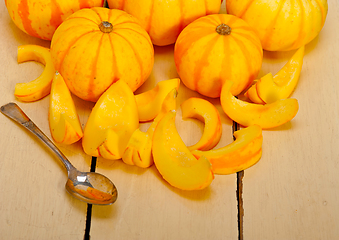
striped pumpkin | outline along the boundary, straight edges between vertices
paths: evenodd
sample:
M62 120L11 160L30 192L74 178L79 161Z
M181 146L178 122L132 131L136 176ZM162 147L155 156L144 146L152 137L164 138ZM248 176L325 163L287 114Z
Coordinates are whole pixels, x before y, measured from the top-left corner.
M251 25L261 40L263 49L270 51L287 51L297 49L313 40L319 33L324 25L328 10L327 0L305 0L301 1L289 0L277 0L273 1L261 0L227 0L226 4L227 12L243 19Z
M134 91L146 81L152 70L154 61L154 51L152 43L148 34L139 24L136 18L125 12L120 10L113 10L101 7L94 7L90 9L82 9L74 13L65 20L56 30L51 42L51 56L56 70L61 74L72 93L85 100L96 102L103 92L107 90L111 85L122 78L129 86Z
M183 83L190 89L198 92L203 95L214 98L219 97L223 83L227 80L232 80L234 83L231 90L233 95L237 95L249 86L257 76L261 67L263 56L263 52L260 41L249 25L243 20L232 15L224 14L216 14L202 17L188 25L181 33L176 42L174 52L174 58L177 71Z
M163 46L173 44L183 28L193 21L200 17L212 14L219 13L222 1L218 0L173 0L169 1L157 0L107 0L108 4L110 8L123 10L136 17L144 28L149 34L154 45Z
M58 26L70 15L76 11L83 8L88 8L98 6L103 6L105 0L5 0L5 4L11 18L14 22L18 28L30 35L39 38L46 40L51 40L53 34Z

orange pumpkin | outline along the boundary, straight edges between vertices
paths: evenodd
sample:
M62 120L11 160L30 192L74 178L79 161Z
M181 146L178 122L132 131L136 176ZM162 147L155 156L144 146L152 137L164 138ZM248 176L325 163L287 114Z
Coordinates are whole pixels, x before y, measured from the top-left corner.
M55 68L63 77L67 85L72 93L85 100L96 102L101 94L119 79L123 79L129 86L134 91L145 82L152 70L154 59L154 49L148 34L138 23L137 19L124 11L118 10L111 10L107 8L96 7L96 8L78 10L68 18L59 26L54 35L51 42L51 55Z
M104 3L104 0L5 0L5 4L8 10L10 16L16 25L18 27L23 31L32 36L47 40L51 40L53 34L58 26L70 15L76 11L83 8L98 7L102 7Z
M324 25L327 14L328 8L327 0L305 0L301 1L283 0L268 1L266 0L227 0L226 4L227 12L243 19L251 25L261 40L263 49L271 51L287 51L299 48L313 40L319 33Z
M119 9L123 10L138 18L141 24L149 34L154 45L162 46L172 44L176 41L176 39L183 28L193 21L200 17L212 14L219 13L222 0L173 0L169 1L157 0L107 0L108 4L110 8Z
M215 14L200 18L187 26L180 34L175 45L174 56L177 71L182 81L188 88L198 92L203 95L214 98L219 97L223 83L227 80L232 80L234 83L231 90L234 95L238 95L251 84L258 74L262 65L263 51L259 39L247 23L243 20L234 16L225 14Z

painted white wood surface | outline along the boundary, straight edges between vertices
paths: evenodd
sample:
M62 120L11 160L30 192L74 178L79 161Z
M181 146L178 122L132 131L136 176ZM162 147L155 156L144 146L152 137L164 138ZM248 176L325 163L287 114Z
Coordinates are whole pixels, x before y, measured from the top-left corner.
M295 119L280 128L264 131L263 156L259 163L245 171L243 180L244 218L244 239L338 239L339 229L336 225L339 219L338 193L339 185L338 165L339 157L339 105L338 85L339 73L339 34L336 30L339 20L338 0L329 0L329 12L324 28L316 39L307 45L302 74L297 88L292 97L299 99L300 109ZM120 161L109 161L98 158L97 171L106 174L116 183L119 193L118 201L114 205L106 207L93 206L90 239L237 239L236 175L216 176L210 188L197 192L187 192L176 190L165 183L154 167L142 169L124 164ZM0 227L1 239L83 239L86 219L86 204L72 198L65 190L66 172L56 158L26 130L4 116L0 114L0 146L2 154L0 168ZM39 63L16 63L16 48L23 44L37 44L48 47L49 43L28 36L19 30L9 18L4 2L0 2L0 79L2 83L0 98L0 106L11 101L17 102L46 134L50 136L47 119L49 97L34 103L20 103L13 95L15 83L27 81L38 77L43 68ZM172 55L173 46L156 48L155 67L150 78L137 92L141 92L151 88L159 81L177 77ZM194 120L182 120L178 105L177 128L186 145L194 144L201 136L203 124ZM292 51L285 53L266 53L261 75L277 72L292 55ZM79 144L60 148L80 170L89 170L91 157L85 156ZM223 126L223 138L218 147L232 142L231 122L222 112L218 100L212 100L222 114ZM82 124L86 123L87 117L93 104L74 97ZM179 90L178 103L191 96L198 96L182 85ZM148 124L141 127L146 131Z
M245 171L243 180L244 186L243 192L244 206L244 239L276 240L297 239L313 240L338 239L339 235L338 223L339 219L339 116L339 46L339 33L336 29L339 21L339 6L337 0L329 0L329 11L325 25L318 37L306 46L303 67L298 85L292 97L298 99L300 107L297 116L289 123L276 129L263 132L263 155L259 163L253 167ZM265 53L265 60L262 70L262 75L269 72L276 73L295 51L286 53Z
M28 131L0 113L0 146L1 150L0 171L0 231L1 239L17 240L24 239L30 240L83 239L85 227L87 204L74 199L66 192L65 185L67 178L67 172L56 157ZM7 12L4 1L0 1L0 79L1 83L0 98L0 106L10 102L16 102L46 135L50 137L47 117L49 104L49 96L40 101L33 103L23 103L16 100L14 96L14 88L16 83L27 82L36 78L43 72L43 65L32 62L17 64L17 47L26 44L36 44L49 47L50 42L36 39L25 34L14 25ZM60 146L61 150L72 162L78 169L89 171L90 157L85 155L81 150L81 145L77 144L70 147ZM80 100L74 99L79 106L79 113L83 116L87 116L89 107ZM82 117L82 123L87 119Z

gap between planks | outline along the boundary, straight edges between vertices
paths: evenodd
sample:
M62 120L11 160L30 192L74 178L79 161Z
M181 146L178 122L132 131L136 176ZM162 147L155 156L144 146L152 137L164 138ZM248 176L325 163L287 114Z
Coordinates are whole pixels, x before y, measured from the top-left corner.
M237 217L238 225L237 223L238 229L238 240L243 240L243 218L244 214L243 201L242 195L243 191L243 183L244 171L239 171L241 172L237 172L237 188L236 192L237 204ZM92 218L92 204L87 204L87 208L86 221L85 229L84 240L90 240L91 216ZM91 167L90 171L95 173L97 159L96 157L92 157L91 163ZM232 130L232 134L234 134L234 132L239 130L240 128L239 124L235 122L233 122Z
M92 204L87 204L87 209L86 218L85 229L84 240L90 240L90 232L91 226L92 208ZM95 172L96 168L97 159L96 157L92 157L91 162L91 167L90 171L93 172Z
M239 172L237 172L237 188L236 192L237 204L237 211L238 231L238 240L243 240L243 218L244 214L243 201L242 195L243 191L243 182L244 172L243 170ZM233 134L235 133L233 132L240 130L240 125L234 121L233 120L232 133ZM233 135L233 140L235 140L235 138Z

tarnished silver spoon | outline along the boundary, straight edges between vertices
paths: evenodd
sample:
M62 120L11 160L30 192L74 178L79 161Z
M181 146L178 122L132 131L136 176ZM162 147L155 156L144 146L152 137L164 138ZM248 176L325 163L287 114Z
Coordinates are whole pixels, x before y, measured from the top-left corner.
M115 186L111 181L111 180L101 174L93 172L82 172L77 170L57 147L29 118L19 107L16 103L9 103L3 106L2 106L0 110L2 113L26 128L40 139L45 145L51 149L62 162L66 168L68 173L68 179L66 183L66 188L70 194L78 199L91 204L103 205L107 205L111 204L115 202L117 198L117 190Z

